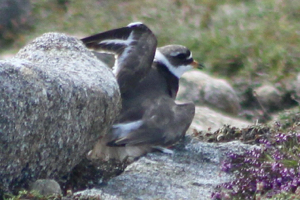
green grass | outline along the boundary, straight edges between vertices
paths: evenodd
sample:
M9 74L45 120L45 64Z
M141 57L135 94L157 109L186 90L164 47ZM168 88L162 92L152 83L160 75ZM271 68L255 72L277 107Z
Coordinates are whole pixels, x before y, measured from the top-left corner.
M201 41L206 43L204 46L207 57L205 59L209 66L211 71L219 74L231 77L237 76L248 77L249 81L260 79L266 79L273 82L279 81L294 75L295 72L299 71L296 67L300 60L299 48L294 44L299 44L300 40L299 26L296 15L300 8L300 2L294 1L285 2L281 1L265 0L267 1L257 1L244 3L240 3L233 5L224 5L219 7L212 18L212 26L203 33L203 38Z
M4 200L26 200L24 199L31 200L52 200L61 199L59 195L52 195L46 196L40 195L38 192L34 191L30 191L23 190L19 191L18 195L6 194L2 197ZM0 197L1 198L1 195Z
M265 198L263 199L274 200L300 200L300 196L299 192L298 194L293 194L285 192L278 194L271 198Z
M16 49L43 33L52 31L61 32L82 37L91 34L126 25L133 21L141 21L147 24L158 37L159 45L174 43L182 44L191 48L196 59L206 65L206 70L218 76L226 77L230 80L241 77L248 83L264 80L273 82L284 81L293 77L299 70L297 66L300 60L300 24L297 20L300 16L300 1L294 0L285 1L269 0L260 1L214 0L199 0L145 1L133 0L125 2L120 0L112 1L101 1L93 0L79 1L71 0L67 1L61 0L52 1L48 0L32 0L35 23L34 29L21 36L12 47Z

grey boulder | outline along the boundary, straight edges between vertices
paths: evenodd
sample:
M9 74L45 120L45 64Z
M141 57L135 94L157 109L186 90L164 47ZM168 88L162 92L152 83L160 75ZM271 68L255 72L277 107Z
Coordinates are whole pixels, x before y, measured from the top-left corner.
M194 130L199 131L205 131L209 130L213 132L217 130L223 126L224 125L230 125L238 127L244 128L248 126L253 123L251 123L243 119L236 117L229 116L211 109L207 107L201 106L196 106L195 112L195 116L190 127L188 131L189 134L193 134Z
M185 200L195 199L204 200L211 199L211 195L217 185L233 180L232 174L227 174L221 170L221 164L228 152L233 151L236 153L241 154L247 150L255 147L244 144L238 141L218 144L214 143L207 143L201 142L194 138L190 141L191 138L187 138L185 147L176 149L173 155L168 155L160 153L151 153L135 162L127 167L123 174L112 179L106 185L101 187L82 191L75 194L75 197L85 199L89 198L110 199L119 200L140 199L147 200L162 199L175 200L180 199Z
M278 90L275 86L271 85L262 85L254 90L256 97L260 104L263 108L264 110L269 112L280 109L283 105L283 101L284 97L283 93Z
M37 192L41 195L45 196L54 195L58 195L62 194L62 192L60 186L55 180L51 179L38 179L31 185L30 186L30 190L33 191Z
M185 73L180 80L180 85L177 97L178 100L183 101L193 101L197 105L203 106L204 105L230 114L237 115L239 112L241 107L240 106L239 99L236 93L229 83L223 79L219 79L211 77L203 72L196 70L192 70Z
M112 72L88 50L84 46L80 41L75 38L56 33L48 33L36 39L24 48L12 59L0 61L0 181L0 191L9 191L22 186L28 182L43 179L56 178L70 172L72 168L82 160L95 143L97 139L104 134L118 114L120 107L120 99L119 88Z

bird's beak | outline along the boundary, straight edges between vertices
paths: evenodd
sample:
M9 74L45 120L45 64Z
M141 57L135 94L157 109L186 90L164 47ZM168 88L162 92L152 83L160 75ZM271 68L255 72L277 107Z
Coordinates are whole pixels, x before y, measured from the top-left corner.
M204 65L203 64L199 64L198 62L194 60L191 64L191 67L192 65L194 69L203 69L204 67Z

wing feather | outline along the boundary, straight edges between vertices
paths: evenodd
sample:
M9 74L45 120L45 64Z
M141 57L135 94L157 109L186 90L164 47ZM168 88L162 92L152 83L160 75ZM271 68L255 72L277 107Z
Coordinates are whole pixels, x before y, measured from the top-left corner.
M139 83L146 75L149 71L152 65L157 45L157 41L155 36L152 32L146 25L140 23L136 23L128 26L93 35L85 38L81 39L84 44L89 48L95 50L106 51L114 53L117 57L115 63L114 72L117 78L121 93L122 94L126 93L127 90L130 89Z
M123 134L119 134L120 130L115 130L108 135L114 139L107 144L110 146L130 146L147 144L159 146L168 146L175 143L183 136L190 125L194 116L195 110L195 106L191 103L187 104L177 105L172 98L168 97L163 97L152 103L146 111L142 119L142 125Z

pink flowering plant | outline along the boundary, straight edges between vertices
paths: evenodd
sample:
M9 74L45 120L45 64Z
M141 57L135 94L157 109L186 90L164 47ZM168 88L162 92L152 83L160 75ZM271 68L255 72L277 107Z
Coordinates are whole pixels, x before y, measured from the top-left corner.
M234 180L218 186L216 190L212 195L212 199L265 199L300 199L300 124L295 123L288 131L280 131L280 126L277 122L277 128L270 129L264 136L257 140L258 148L254 148L245 152L243 155L239 155L232 152L227 155L228 157L222 162L222 171L229 172L234 174Z

